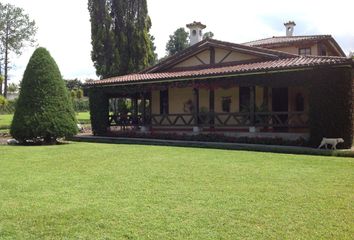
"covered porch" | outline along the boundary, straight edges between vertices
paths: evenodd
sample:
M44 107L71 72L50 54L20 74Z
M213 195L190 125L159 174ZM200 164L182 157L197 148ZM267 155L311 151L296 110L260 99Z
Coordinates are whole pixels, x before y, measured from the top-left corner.
M133 86L111 89L106 93L108 104L108 132L113 133L119 131L128 131L193 134L213 133L224 134L230 136L265 137L279 137L289 139L308 138L309 130L309 89L303 78L295 81L284 81L280 84L278 76L249 76L241 78L229 78L183 81L137 86Z

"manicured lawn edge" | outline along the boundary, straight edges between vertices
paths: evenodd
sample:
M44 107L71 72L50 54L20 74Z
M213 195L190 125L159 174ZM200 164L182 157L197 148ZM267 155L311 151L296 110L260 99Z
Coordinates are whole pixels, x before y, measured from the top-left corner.
M354 152L350 150L334 150L336 151L319 149L304 147L286 146L274 145L247 144L239 143L231 143L209 142L190 141L172 140L151 139L135 138L113 137L80 136L74 136L74 137L67 139L71 141L84 142L102 143L123 144L135 144L148 145L171 146L186 147L209 148L217 149L236 150L256 151L263 152L283 153L290 154L317 155L324 156L350 157L354 157Z

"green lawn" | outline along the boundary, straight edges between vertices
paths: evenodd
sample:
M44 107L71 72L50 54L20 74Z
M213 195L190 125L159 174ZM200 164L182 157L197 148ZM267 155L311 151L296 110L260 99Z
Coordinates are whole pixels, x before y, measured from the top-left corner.
M11 122L12 122L13 114L6 114L4 115L0 115L0 129L6 129L10 128ZM76 114L77 119L80 123L89 124L90 122L90 116L89 112L81 112Z
M342 158L279 154L237 151L153 146L73 143L59 146L23 147L0 146L0 239L261 239L353 239L354 233L353 223L354 211L354 159Z
M0 129L5 129L10 128L8 127L12 124L11 123L13 117L13 114L3 114L5 115L0 114Z

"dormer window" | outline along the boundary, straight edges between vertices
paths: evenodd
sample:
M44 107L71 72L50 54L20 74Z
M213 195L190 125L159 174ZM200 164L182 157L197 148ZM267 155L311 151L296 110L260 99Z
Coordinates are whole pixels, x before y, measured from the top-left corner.
M311 55L311 48L299 48L299 55L304 56Z
M327 56L326 45L325 47L322 43L319 48L319 55L322 56Z

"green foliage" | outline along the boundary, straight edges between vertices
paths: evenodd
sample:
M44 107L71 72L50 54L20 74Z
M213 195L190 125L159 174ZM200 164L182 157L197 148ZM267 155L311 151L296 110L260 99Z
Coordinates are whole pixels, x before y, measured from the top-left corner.
M71 90L70 93L71 98L74 99L76 98L76 90Z
M5 101L8 102L4 105L3 106L0 102L0 114L9 114L14 113L17 102L17 99L13 100L6 100L5 98ZM0 98L2 97L0 94ZM0 101L1 103L1 99Z
M182 28L178 28L174 33L174 34L169 36L169 40L166 45L166 51L169 56L173 55L189 47L189 42L188 38L189 34L182 26Z
M13 93L17 92L18 90L18 85L14 83L10 83L8 86L8 92Z
M323 137L332 138L343 138L345 143L337 146L348 148L352 147L353 132L352 111L352 85L350 69L331 69L327 70L320 70L313 78L312 85L310 89L310 113L309 117L310 121L310 142L312 146L318 146Z
M80 100L83 98L83 90L81 89L77 89L76 92L76 98Z
M212 39L214 37L214 33L210 31L203 34L203 39L210 38L208 39Z
M86 98L82 99L74 99L72 100L73 104L73 105L75 112L84 112L89 111L89 100Z
M8 103L7 99L3 96L1 94L0 97L0 107L6 106Z
M150 65L155 63L156 56L154 52L155 47L153 43L154 38L149 33L151 26L151 21L149 17L146 0L138 0L134 1L128 0L117 0L113 1L101 0L88 0L88 8L90 13L91 25L91 35L92 49L91 56L95 66L97 75L105 78L118 75L123 75L128 73L140 71Z
M76 79L72 79L74 80L64 80L65 83L67 88L70 90L81 89L83 85L83 84L80 80Z
M0 238L5 239L159 239L200 239L204 240L217 239L333 239L348 240L353 238L353 204L354 162L352 158L344 158L267 153L247 151L237 151L193 148L189 147L169 147L126 144L106 144L73 143L58 146L20 147L0 146L0 213L1 225Z
M77 129L75 115L71 102L68 97L67 92L58 67L56 63L47 50L43 48L38 48L33 54L26 68L21 85L21 90L11 127L11 135L19 141L23 141L38 138L43 138L45 142L50 142L54 141L58 138L71 136L77 133Z
M7 94L7 87L9 63L9 55L11 52L16 54L21 55L23 48L28 45L33 46L35 42L35 38L34 37L37 31L37 29L34 21L30 19L28 15L24 13L23 9L10 4L4 4L6 5L0 3L0 36L2 36L0 39L0 51L4 53L4 93L5 98ZM0 87L0 94L2 89Z

